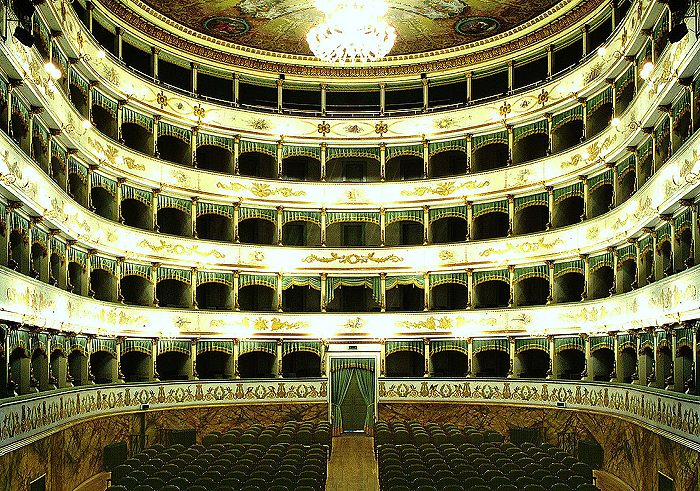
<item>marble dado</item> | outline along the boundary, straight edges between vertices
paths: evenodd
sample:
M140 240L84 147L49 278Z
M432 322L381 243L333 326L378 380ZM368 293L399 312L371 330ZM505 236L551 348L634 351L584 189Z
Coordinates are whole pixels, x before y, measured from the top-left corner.
M140 307L110 304L66 292L4 268L0 269L0 308L3 312L2 318L48 329L112 336L123 335L154 337L222 337L243 339L256 336L310 335L322 339L344 337L380 339L403 335L409 336L444 335L461 337L480 336L502 336L596 333L642 328L700 318L700 265L686 271L631 292L600 300L535 307L491 310L483 309L452 312L342 314L326 313L303 314L207 311Z
M190 267L229 267L276 273L313 273L358 270L405 273L473 268L501 267L559 258L572 257L622 243L656 218L660 214L674 211L679 198L696 194L700 181L689 174L699 159L700 131L696 133L628 201L638 204L634 211L626 203L605 214L575 225L538 233L491 240L485 240L421 247L384 247L356 249L298 248L263 245L245 245L163 235L125 226L102 217L79 206L3 133L0 138L6 149L0 156L0 185L31 208L33 216L42 216L47 227L59 229L85 247L126 259L175 263Z
M672 435L680 442L697 450L700 446L700 397L675 395L633 386L557 381L504 381L484 379L452 380L432 380L380 379L379 384L379 403L402 402L456 402L470 404L492 403L542 407L557 407L557 402L565 402L567 408L605 413L629 418L649 429L664 436Z
M252 382L236 381L223 381L176 383L156 383L107 386L95 386L34 396L0 404L0 455L19 447L26 441L41 437L64 426L97 417L141 410L141 404L148 404L152 410L177 409L200 406L213 406L225 404L246 405L260 403L267 404L290 403L326 403L328 395L327 379L310 379L305 381L269 380Z

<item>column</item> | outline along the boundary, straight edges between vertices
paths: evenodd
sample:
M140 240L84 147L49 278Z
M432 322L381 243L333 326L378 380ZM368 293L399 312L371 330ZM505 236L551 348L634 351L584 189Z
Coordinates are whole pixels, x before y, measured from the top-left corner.
M381 312L386 312L386 278L387 274L385 272L381 272L383 273L380 273L380 285L382 298L381 299Z
M161 116L157 114L153 116L153 155L157 158L159 158L158 142L159 130L159 123Z
M632 376L632 385L645 385L645 381L640 380L640 369L639 350L641 342L640 339L640 332L634 332L635 338L635 352L636 356L635 371Z
M127 102L123 100L119 100L117 103L117 112L116 116L117 132L117 139L119 143L123 144L124 142L122 128L123 121L122 116L122 109Z
M514 371L515 355L515 339L512 335L508 337L509 349L509 370L506 378L518 378Z
M152 381L159 382L159 375L157 371L157 364L158 348L159 338L152 338L152 356L153 366Z
M617 284L618 278L618 260L616 248L614 246L610 246L606 248L607 252L612 254L613 260L613 268L612 266L613 274L613 278L612 285L609 291L611 296L618 292Z
M466 81L466 99L465 99L467 103L471 102L472 98L472 86L473 72L469 71L465 73Z
M653 357L652 375L648 381L648 386L652 387L663 388L664 386L664 382L659 361L658 350L658 339L656 333L652 329L653 341L654 345L653 350L654 359Z
M473 350L473 338L468 336L467 340L468 344L467 348L468 360L468 367L466 376L468 378L472 376L472 372Z
M385 365L386 361L386 345L385 347L386 340L384 339L380 339L380 377L385 377L386 375L386 369Z
M691 378L694 382L695 386L691 393L697 395L700 391L698 387L698 375L699 371L698 362L698 346L696 341L698 333L698 329L696 328L700 325L696 320L696 322L692 329L692 338L693 340L691 344L692 350L693 361L691 374Z
M234 202L233 218L233 222L234 240L236 243L240 243L239 235L238 231L239 219L239 213L240 203L236 202L235 204Z
M199 130L199 126L191 126L190 143L190 149L191 153L190 160L194 168L198 167L197 166L197 134Z
M239 281L240 271L236 270L233 271L234 276L233 293L233 298L234 310L236 311L240 311L240 308L238 299Z
M193 309L198 309L198 304L196 296L197 286L198 267L192 267L191 270L191 304Z
M232 83L233 87L232 92L232 96L234 107L239 107L240 81L240 75L237 73L233 73L232 78Z
M429 143L423 134L422 138L423 150L423 177L424 179L428 177L429 169Z
M579 175L578 178L582 183L583 187L583 212L581 216L581 222L587 218L588 202L589 193L588 192L588 180L587 175Z
M507 195L508 203L508 211L509 221L508 232L507 234L509 237L513 235L513 223L515 210L514 209L514 196L512 195Z
M93 88L98 87L98 82L94 81L90 81L89 86L87 99L88 115L88 120L94 124L93 117Z
M552 120L553 114L549 112L545 112L545 117L547 121L548 130L547 131L548 141L547 146L546 155L551 155L552 151L552 136L553 132L552 127Z
M551 305L553 302L554 280L554 260L545 260L545 264L547 265L548 269L548 277L549 291L548 296L546 301L546 305Z
M548 45L547 48L547 79L551 78L553 74L554 60L554 54L553 45Z
M612 382L616 382L620 383L624 382L623 378L618 374L618 367L620 367L620 362L619 343L617 333L614 336L614 352L613 369L610 380Z
M125 257L117 257L117 280L116 284L117 294L117 301L120 303L124 303L124 298L122 294L121 284L122 276L122 265L125 260Z
M609 204L609 209L614 209L619 201L618 196L619 191L618 174L617 166L612 162L606 162L606 167L612 170L613 176L613 193L610 205Z
M473 202L468 200L465 202L467 209L467 228L466 241L471 240L472 229L473 225Z
M582 133L581 140L582 142L586 140L587 134L586 130L588 118L588 113L586 101L586 97L577 97L577 101L582 105L583 118Z
M609 5L611 12L611 17L613 28L613 29L617 26L619 21L617 7L617 0L610 0Z
M158 67L159 63L158 63L160 48L156 47L152 47L151 63L152 71L152 75L155 80L158 80Z
M321 375L322 377L326 377L327 373L326 366L327 368L326 360L326 356L328 344L328 340L322 338L321 343Z
M87 255L87 296L94 298L95 293L92 288L92 281L91 274L93 270L92 265L91 257L97 253L97 249L89 249Z
M325 183L326 177L326 157L327 145L324 141L320 146L321 150L321 160L320 164L321 168L321 181Z
M557 374L558 370L555 370L555 362L556 356L555 351L554 336L550 335L547 335L548 346L549 360L549 366L548 371L546 375L546 380L554 380L557 378Z
M581 295L581 299L582 301L586 300L588 292L590 281L590 273L589 254L580 254L579 257L584 263L584 286L583 291Z
M508 85L507 89L509 93L513 91L514 79L514 64L513 60L509 60L507 63L507 71Z
M553 186L545 186L545 189L548 194L548 221L546 225L546 230L551 230L553 226L553 219L554 199Z
M321 312L326 312L326 289L327 277L327 273L321 273L321 279L320 283L321 293L320 298L321 296Z
M235 175L239 175L240 174L239 169L239 155L240 139L240 135L234 135L234 146L233 150L234 164L234 171Z
M466 146L467 164L466 173L470 173L471 172L471 168L472 146L472 138L473 138L471 134L467 134L466 137ZM510 158L510 151L509 153L509 160Z
M380 83L379 88L380 86L380 114L382 117L385 113L386 107L386 83Z
M199 197L191 197L191 213L192 235L193 238L198 238L197 223L197 209L198 205Z
M424 279L424 311L428 311L430 307L430 278L429 273L425 272L423 273Z
M691 214L691 237L690 250L687 259L680 258L681 261L679 265L679 269L686 269L691 267L696 264L694 251L697 240L697 209L694 205L693 199L683 199L678 201L683 206L688 208ZM674 240L675 242L675 235Z
M153 262L151 269L151 282L153 290L153 304L155 307L159 306L159 301L157 297L157 271L160 265L161 264L157 262Z
M85 6L86 8L86 26L88 30L88 31L92 32L93 30L93 13L94 5L93 3L88 1Z
M683 377L683 363L679 363L677 349L678 351L677 340L677 331L672 327L668 330L672 335L672 344L671 348L672 364L672 372L671 370L672 383L666 388L678 392L684 392L684 383L685 381ZM682 327L681 323L678 327Z
M276 340L276 361L274 365L274 370L273 374L275 378L282 378L282 371L281 367L282 361L282 348L283 340L280 338Z
M326 218L327 212L325 207L321 208L321 246L324 247L326 246Z
M384 207L380 207L380 246L385 246L386 232L386 211Z
M653 130L653 127L643 127L642 132L646 134L651 136L652 142L652 157L651 174L653 175L660 166L661 166L662 162L659 162L657 155L657 146L658 142L656 140L656 136Z
M675 259L676 255L675 232L675 225L671 215L669 214L662 214L658 217L663 221L669 223L670 227L670 246L671 244L669 265L667 269L663 271L663 276L669 276L675 273Z
M515 303L514 294L514 267L513 265L509 265L507 266L509 273L509 290L510 294L508 303L508 307L511 308L513 307Z
M427 245L429 241L429 206L427 205L423 205L423 222L424 234L423 245Z
M699 222L700 218L698 215L698 206L691 206L691 256L693 259L693 264L697 264L700 263L700 235Z
M508 133L508 159L507 164L508 166L512 165L512 159L514 144L514 138L513 125L506 125L506 129Z
M278 272L276 276L277 276L276 289L277 304L277 308L278 312L282 312L283 311L282 304L282 292L283 294L282 285L282 273Z
M240 379L240 373L238 368L239 348L239 339L233 339L233 364L234 378L236 379Z
M320 85L321 91L321 115L325 117L327 109L326 107L327 105L326 100L327 88L327 84L323 83Z
M474 309L472 300L473 298L473 269L469 268L466 270L467 276L467 295L466 310Z
M635 278L631 286L632 289L634 290L644 285L640 276L640 268L641 261L640 246L638 240L635 238L628 238L627 242L634 245L635 249L635 263L636 267L635 274Z
M121 361L121 344L125 338L121 336L116 338L116 350L115 348L116 353L117 375L117 380L114 382L120 384L125 383L124 376L122 372Z
M277 206L276 208L277 210L276 224L277 244L282 245L282 233L283 211L283 206Z
M116 25L115 30L115 45L114 49L115 51L115 55L119 60L123 60L122 49L123 43L122 28Z
M277 143L277 150L276 157L277 161L278 179L281 179L283 176L283 148L284 144L283 139L283 135Z
M283 86L284 80L280 78L276 80L277 90L277 110L278 112L282 112L283 102Z
M380 179L383 183L386 179L386 143L382 142L379 144L380 150Z
M153 188L152 191L152 198L151 209L153 221L153 230L157 232L159 231L158 220L157 221L158 209L158 197L162 189L157 189Z
M582 43L583 47L582 52L582 58L585 58L588 53L589 49L588 48L590 43L589 38L589 28L588 24L585 24L581 26L582 36Z
M626 146L626 150L634 155L635 159L635 174L634 191L636 192L639 188L640 184L639 180L640 172L640 165L637 148L636 146Z
M655 231L653 227L644 227L642 231L650 233L652 239L653 251L652 256L653 258L652 273L649 275L653 277L649 281L649 283L659 280L663 278L663 269L662 262L657 259L660 254L658 248L658 244L657 237Z
M579 335L584 339L585 355L585 361L584 370L581 380L583 381L592 382L594 377L593 378L593 373L590 365L591 355L590 337L586 334Z
M427 110L429 103L429 91L428 89L429 87L427 78L422 78L423 100L423 105L422 110L425 111Z
M199 339L195 338L191 340L191 353L190 355L191 367L189 379L192 380L197 380L199 379L197 371L197 345Z
M424 373L424 377L430 377L430 342L428 338L423 338L424 348L424 358L425 362Z
M607 77L606 82L611 88L612 92L612 118L615 118L617 116L616 105L615 101L617 100L617 92L615 82L616 81L612 78L608 78Z

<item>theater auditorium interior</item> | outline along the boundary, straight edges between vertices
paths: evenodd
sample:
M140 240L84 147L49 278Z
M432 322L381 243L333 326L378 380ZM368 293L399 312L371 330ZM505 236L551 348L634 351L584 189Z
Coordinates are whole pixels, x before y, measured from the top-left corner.
M225 0L2 0L0 12L0 491L700 491L700 410L698 358L700 345L700 60L698 0Z

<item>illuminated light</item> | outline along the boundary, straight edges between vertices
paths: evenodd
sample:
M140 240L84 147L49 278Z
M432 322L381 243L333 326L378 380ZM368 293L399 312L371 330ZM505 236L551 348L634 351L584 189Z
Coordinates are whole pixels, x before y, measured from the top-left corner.
M91 128L92 124L90 120L86 119L84 119L81 124L82 128L85 130L87 130Z
M123 157L119 156L115 157L115 163L118 165L122 165L123 163Z
M642 70L641 74L640 72L640 76L643 80L647 80L650 76L650 71Z
M597 53L600 56L605 56L605 55L607 51L605 47L602 46L598 48Z
M616 117L611 120L611 125L616 128L620 125L621 122L619 118Z
M626 207L626 211L628 215L632 215L635 214L639 207L639 203L635 201L631 201Z
M590 155L588 151L583 151L582 155L581 155L584 160L588 160L590 157Z
M99 59L104 59L106 55L106 54L104 50L99 50L98 52L97 50L96 57Z
M646 62L643 66L642 70L647 72L651 72L654 68L654 64L651 62Z
M56 69L55 65L50 61L44 65L44 67L45 71L50 74Z
M56 68L50 73L51 77L55 80L58 80L62 75L62 71L61 73L60 69Z

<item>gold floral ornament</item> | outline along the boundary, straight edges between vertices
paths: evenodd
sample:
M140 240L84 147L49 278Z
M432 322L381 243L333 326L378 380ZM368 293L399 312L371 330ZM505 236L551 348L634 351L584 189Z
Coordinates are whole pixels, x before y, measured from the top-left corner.
M443 130L448 129L454 126L455 126L456 122L453 118L447 117L434 121L434 127L437 129Z
M181 256L185 255L190 256L194 254L204 257L212 256L218 259L221 259L227 257L219 251L214 249L208 252L201 252L198 245L186 246L179 244L168 244L162 239L158 245L151 243L145 239L136 244L139 247L145 249L149 249L155 252L165 251L167 253Z
M541 93L538 95L537 99L537 103L543 105L547 103L549 99L549 92L542 89Z
M388 132L388 126L385 122L380 122L375 125L375 133L382 135Z
M258 119L253 119L249 120L249 125L254 129L260 131L265 131L269 130L271 126L269 121L266 120L261 118L256 118Z
M303 321L291 322L283 321L276 317L269 320L262 318L256 319L253 324L253 329L257 331L266 331L270 332L299 330L309 328L310 324Z
M366 264L371 262L376 263L394 262L392 263L402 262L403 258L392 254L382 257L377 257L374 252L365 255L351 254L343 255L333 252L327 257L319 256L315 254L312 254L302 259L302 262L309 263L317 262L326 263L338 262L340 264Z
M329 124L324 121L323 123L319 123L317 129L318 133L321 133L324 137L327 133L331 133L331 128L330 124Z
M454 252L450 250L442 250L438 255L439 259L443 262L448 263L455 263L457 262L457 258Z
M499 115L505 119L512 111L512 108L510 104L506 102L504 102L504 103L499 109Z
M511 252L518 253L532 253L544 249L546 250L551 249L558 245L564 244L566 242L560 238L558 238L551 242L545 242L545 237L542 237L538 242L524 242L520 244L516 244L511 242L506 243L504 248L499 249L491 248L486 249L479 254L482 257L487 257L493 254L500 255Z
M264 198L276 195L280 195L284 197L299 196L303 196L307 193L301 190L295 191L288 187L273 188L268 184L259 183L249 186L231 181L227 184L221 182L217 182L216 187L227 191L238 192L245 190L258 197Z
M156 101L161 107L161 109L168 105L168 99L166 95L161 91L160 93L156 94Z
M445 182L440 182L433 186L418 186L411 190L405 190L401 192L402 195L407 196L423 196L427 194L433 194L441 196L448 196L460 190L476 190L487 186L491 183L488 181L467 181L458 185L457 185L455 181L447 181Z
M198 118L198 120L204 119L206 116L206 110L199 105L193 108L193 115Z

